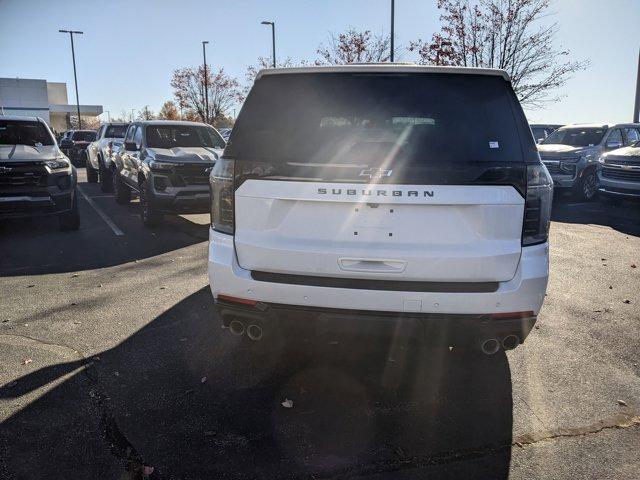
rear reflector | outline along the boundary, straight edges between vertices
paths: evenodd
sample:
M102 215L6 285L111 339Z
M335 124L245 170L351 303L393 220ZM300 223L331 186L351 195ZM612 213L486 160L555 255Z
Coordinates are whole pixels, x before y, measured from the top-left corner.
M513 319L528 318L536 316L533 311L526 311L524 312L513 312L497 313L489 314L489 317L493 319Z
M223 295L219 294L217 297L217 301L222 301L241 304L246 305L252 306L256 306L258 302L259 301L253 300L240 298L227 295Z

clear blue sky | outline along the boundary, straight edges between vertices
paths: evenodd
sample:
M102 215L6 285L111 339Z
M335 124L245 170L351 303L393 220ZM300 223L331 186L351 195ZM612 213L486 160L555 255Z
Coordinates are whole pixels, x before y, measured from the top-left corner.
M270 30L260 24L260 20L275 20L278 58L290 57L294 60L315 59L318 44L326 40L330 32L339 32L349 27L389 33L389 0L108 0L0 0L0 77L39 78L67 82L70 102L74 102L72 65L68 36L56 32L61 28L85 31L75 42L81 104L101 104L114 115L119 115L122 110L139 109L146 105L156 112L165 100L171 99L170 76L175 68L201 63L201 40L210 40L208 59L212 67L224 66L227 72L243 81L246 66L271 53ZM561 92L566 97L543 110L527 112L530 120L547 122L630 121L632 116L638 51L640 47L640 0L556 0L553 6L554 16L549 19L559 23L558 44L571 51L571 59L589 59L592 67L577 74ZM396 0L396 22L397 42L403 47L417 37L429 38L439 23L435 0ZM402 59L413 60L411 52L403 52Z

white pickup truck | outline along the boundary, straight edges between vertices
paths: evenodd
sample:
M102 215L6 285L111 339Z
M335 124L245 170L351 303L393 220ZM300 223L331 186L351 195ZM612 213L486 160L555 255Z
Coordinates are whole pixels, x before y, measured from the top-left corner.
M115 142L122 142L128 126L126 123L105 123L98 128L96 139L87 147L87 160L86 168L88 183L95 183L100 181L101 190L105 192L112 191L111 175L109 170L113 148Z

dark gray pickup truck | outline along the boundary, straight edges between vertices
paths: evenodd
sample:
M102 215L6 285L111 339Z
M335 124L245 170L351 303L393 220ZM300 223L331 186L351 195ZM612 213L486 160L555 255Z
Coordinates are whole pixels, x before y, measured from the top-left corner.
M151 227L157 225L166 213L205 213L209 211L209 172L221 154L226 143L212 126L194 122L164 121L143 121L130 124L125 135L124 144L118 155L114 156L112 164L112 178L116 202L122 204L130 202L132 191L139 193L141 208L141 217L145 225Z
M0 219L47 216L58 216L61 230L78 230L80 223L76 190L77 177L76 170L68 158L60 149L47 125L42 119L35 117L20 117L0 116Z

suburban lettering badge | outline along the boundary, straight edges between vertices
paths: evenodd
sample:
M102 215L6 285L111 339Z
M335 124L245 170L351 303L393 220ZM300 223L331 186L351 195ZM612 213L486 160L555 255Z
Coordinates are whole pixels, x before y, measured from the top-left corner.
M325 188L318 188L317 193L321 195L342 195L355 196L359 195L364 196L389 197L434 197L434 191L428 190L408 190L410 191L394 190L366 189L351 189L333 188L329 189Z

